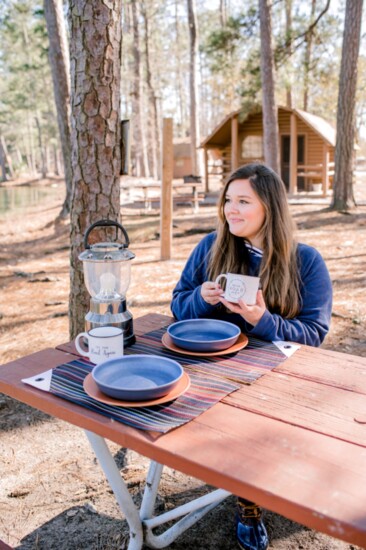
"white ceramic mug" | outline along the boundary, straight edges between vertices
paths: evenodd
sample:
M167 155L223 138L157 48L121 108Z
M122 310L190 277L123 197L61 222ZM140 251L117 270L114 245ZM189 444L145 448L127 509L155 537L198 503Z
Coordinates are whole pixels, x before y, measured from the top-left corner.
M215 281L217 284L222 278L226 278L226 287L223 296L228 302L237 303L241 299L243 299L247 305L252 305L256 303L256 297L259 286L260 278L246 275L229 273L225 274L220 274Z
M75 346L78 352L82 355L88 357L90 361L96 364L100 364L110 358L118 357L123 355L124 348L123 345L123 330L117 327L109 326L97 327L85 332L78 334L75 340ZM88 350L80 344L81 339L88 341Z

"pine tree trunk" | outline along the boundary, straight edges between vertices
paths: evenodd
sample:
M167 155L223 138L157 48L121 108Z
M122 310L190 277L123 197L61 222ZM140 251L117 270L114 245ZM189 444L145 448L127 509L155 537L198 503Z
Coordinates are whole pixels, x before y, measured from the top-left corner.
M29 133L27 130L27 134L23 134L23 144L25 152L27 166L28 168L29 174L34 174L34 168L33 159L31 151L31 146L29 137Z
M38 137L38 144L40 153L41 165L41 176L43 179L46 178L47 174L46 156L44 147L43 140L42 130L38 114L35 117L35 121L37 129Z
M313 29L307 33L306 40L306 44L304 64L304 82L303 105L303 109L307 112L309 105L309 79L311 59L312 52L313 34ZM312 23L314 19L315 15L316 5L316 0L312 0L311 7L311 15L310 22Z
M142 92L141 61L140 38L137 0L131 0L133 31L133 56L134 60L133 69L134 76L133 89L133 111L134 115L133 124L134 148L137 167L137 176L150 176L147 154L146 133L147 123L143 124L143 109Z
M1 177L0 181L3 182L7 181L6 166L6 162L5 153L2 144L2 135L0 138L0 161L1 173Z
M177 47L175 48L176 53L175 70L176 78L176 82L178 97L179 120L178 127L178 136L182 138L185 134L185 121L187 117L187 111L186 100L184 92L181 57L180 54L180 37L181 35L180 30L179 7L179 0L175 0L175 39Z
M89 297L84 284L82 262L77 258L83 250L83 237L87 228L93 223L101 219L120 220L120 88L121 66L121 0L107 3L102 0L70 0L71 103L72 115L72 161L73 193L71 211L71 270L70 301L69 310L71 338L84 329L84 317L89 308ZM97 241L104 241L103 234L99 231L93 232Z
M52 152L53 154L54 171L55 175L59 176L61 172L60 169L59 161L58 150L56 144L53 144Z
M347 210L355 206L353 191L354 152L355 132L355 113L357 78L357 68L360 44L363 0L347 0L345 18L342 51L342 55L339 85L337 113L337 131L335 155L335 170L333 186L334 188L331 208L340 211Z
M198 91L198 84L197 79L198 69L198 29L195 0L187 0L190 47L190 66L189 70L190 94L190 128L191 150L192 172L195 175L199 175L199 171L197 149L199 142L199 114Z
M19 147L16 147L15 152L17 160L18 165L21 166L22 166L23 162L23 158L20 150Z
M51 69L59 130L62 150L66 188L66 196L60 214L60 218L66 218L70 212L72 189L71 152L71 129L70 86L70 72L69 55L63 11L63 5L62 0L44 0L44 8L49 40L49 58Z
M286 48L287 52L287 56L290 60L293 52L292 41L292 0L286 0L285 3L286 25L286 35L287 46ZM290 108L292 107L292 83L290 79L286 83L286 106Z
M149 109L149 125L148 125L151 147L151 155L150 157L153 177L157 180L159 176L160 154L160 141L158 120L157 99L155 91L152 82L152 77L150 63L149 32L149 20L144 3L142 3L142 13L144 21L145 39L145 52L146 74L146 82L148 91Z
M2 166L4 166L3 173L3 177L4 177L3 181L6 181L6 175L5 166L7 165L10 176L12 178L14 177L14 173L13 169L11 156L9 155L6 142L4 136L0 136L1 146L1 155L0 155L3 160L2 161Z
M220 0L219 8L220 18L220 24L221 28L224 28L226 26L227 22L227 7L226 0Z
M28 166L30 166L32 170L32 175L37 175L36 161L35 146L34 142L31 116L32 116L30 110L27 110L27 130L29 149L29 157Z
M271 42L272 38L272 31L270 5L270 0L259 0L260 24L261 50L261 75L262 85L263 119L264 147L264 156L266 164L280 175L278 124L278 117L277 106L275 98L274 71L274 64L273 51Z

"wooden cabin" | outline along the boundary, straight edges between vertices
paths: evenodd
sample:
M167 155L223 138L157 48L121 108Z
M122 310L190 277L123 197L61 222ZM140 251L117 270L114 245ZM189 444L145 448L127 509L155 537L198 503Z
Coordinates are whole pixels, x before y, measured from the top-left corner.
M301 110L284 107L278 107L278 115L281 176L290 194L300 191L319 190L326 194L331 185L334 172L335 130L330 124L320 117ZM224 180L235 168L258 159L264 163L262 110L257 111L243 118L240 110L229 114L200 145L204 152L204 166L205 188L209 189L209 175L218 171Z

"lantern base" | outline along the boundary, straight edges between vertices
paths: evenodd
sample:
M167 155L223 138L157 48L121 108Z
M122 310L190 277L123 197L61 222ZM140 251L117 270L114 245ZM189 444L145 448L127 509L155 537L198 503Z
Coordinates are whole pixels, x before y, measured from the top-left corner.
M92 298L90 301L90 309L85 318L85 330L88 331L96 327L109 326L114 326L123 329L124 347L127 347L135 343L136 339L133 330L133 319L131 314L126 307L126 300L125 298L108 302L98 302Z

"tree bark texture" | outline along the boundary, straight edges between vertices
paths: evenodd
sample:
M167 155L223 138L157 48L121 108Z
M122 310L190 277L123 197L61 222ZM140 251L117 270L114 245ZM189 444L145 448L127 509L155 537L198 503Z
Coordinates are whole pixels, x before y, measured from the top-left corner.
M337 131L335 155L335 170L333 188L334 186L332 208L340 211L352 208L355 204L353 192L354 150L355 132L355 112L357 77L357 69L360 43L363 0L347 0L345 18L342 49L342 54L339 84L337 112Z
M265 163L280 175L278 116L277 107L275 97L274 72L274 59L271 41L272 37L271 10L270 0L259 0L260 24L261 52L261 74L262 86L263 120L264 146L264 153Z
M32 128L32 123L31 119L32 115L30 108L27 111L26 124L27 122L27 135L28 155L28 165L32 167L32 172L35 176L37 174L36 161L36 157L34 140Z
M2 136L0 136L0 161L1 173L1 177L0 181L3 182L7 181L6 166L6 159L5 152L2 145Z
M133 147L135 152L136 166L136 176L150 176L149 170L146 141L147 123L143 124L143 99L141 51L140 46L140 29L138 13L138 4L137 0L131 0L133 32L133 73L134 77L133 84L133 116L132 120L133 130Z
M176 82L178 97L178 104L179 120L178 127L179 137L183 137L185 135L183 130L184 128L184 121L188 116L188 111L186 97L184 93L184 86L183 81L184 77L183 73L181 56L179 54L174 56L176 57L175 65L175 72ZM175 39L178 51L179 53L181 42L181 34L179 14L179 0L175 0L174 7L175 35Z
M292 0L286 0L285 3L286 30L286 37L287 46L286 48L287 52L287 56L290 60L293 53L292 40ZM290 108L292 107L293 100L292 97L292 83L290 79L286 84L286 106Z
M197 80L198 68L198 28L196 10L195 0L187 0L188 17L190 44L190 66L189 71L190 93L190 129L191 149L192 171L193 175L199 175L199 171L197 149L199 142L199 114L198 91L198 84Z
M72 190L71 149L71 117L70 94L70 74L69 51L67 40L62 0L44 0L44 8L49 40L49 58L51 69L57 114L57 118L61 144L63 159L66 188L66 196L60 214L60 218L66 218L70 211Z
M8 169L11 179L12 178L14 177L14 173L13 169L11 156L9 155L7 145L4 136L0 136L0 152L1 164L3 168L3 178L5 178L1 181L6 181L7 178L6 173L6 167L7 165Z
M48 169L47 165L47 161L46 157L44 144L43 142L42 127L40 121L40 119L38 113L37 113L35 117L35 121L37 129L38 138L38 142L40 154L40 161L41 165L40 168L41 172L41 176L43 179L46 178Z
M313 39L314 33L313 27L306 35L306 45L304 63L304 83L303 106L303 110L307 111L309 103L309 81L310 71L312 52ZM313 23L315 16L316 4L316 0L312 0L311 5L311 17L310 21Z
M72 153L73 194L71 212L70 301L69 305L70 331L71 338L84 329L84 317L89 308L89 296L85 288L82 263L77 256L84 250L83 237L87 228L93 223L101 219L120 220L120 170L121 166L120 135L121 23L121 0L70 0L70 37L72 133L71 137ZM93 233L96 242L107 240L102 231L96 229Z
M219 8L220 18L220 24L221 28L225 28L225 27L227 23L227 1L225 0L220 0Z
M150 163L151 169L150 171L155 179L159 178L160 143L158 117L157 98L152 81L152 74L150 62L150 42L149 17L144 2L141 3L141 8L144 24L145 56L146 80L148 95L148 101L149 105L148 114L150 123L148 128L149 132L150 150Z

